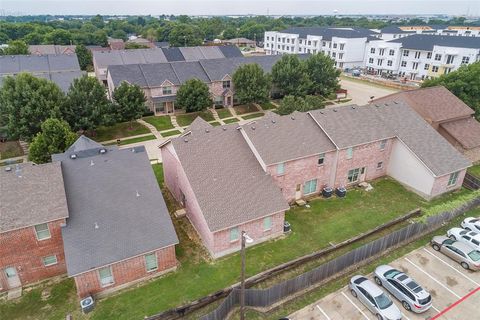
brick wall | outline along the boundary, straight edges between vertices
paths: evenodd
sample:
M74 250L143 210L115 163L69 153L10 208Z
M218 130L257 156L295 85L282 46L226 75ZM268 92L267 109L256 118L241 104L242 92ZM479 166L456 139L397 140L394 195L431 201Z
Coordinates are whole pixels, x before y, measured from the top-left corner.
M466 170L462 170L460 173L456 184L452 186L447 186L448 182L450 178L450 174L449 174L436 178L434 182L430 196L431 196L431 198L438 196L446 192L448 192L461 188L466 172Z
M65 223L65 218L48 223L51 236L51 238L43 240L37 240L35 231L33 226L0 234L0 292L8 290L7 280L4 270L8 267L15 267L19 276L22 286L30 284L52 277L66 273L66 269L63 242L61 234L61 224ZM57 264L49 266L44 266L42 257L56 255L57 259Z
M124 288L140 280L162 274L166 271L176 267L177 263L175 253L175 246L170 246L165 248L156 250L158 265L158 269L147 273L144 255L139 256L110 265L111 267L114 283L111 285L104 287L101 286L98 272L98 269L84 273L74 277L77 290L77 294L81 299L91 294L107 293Z

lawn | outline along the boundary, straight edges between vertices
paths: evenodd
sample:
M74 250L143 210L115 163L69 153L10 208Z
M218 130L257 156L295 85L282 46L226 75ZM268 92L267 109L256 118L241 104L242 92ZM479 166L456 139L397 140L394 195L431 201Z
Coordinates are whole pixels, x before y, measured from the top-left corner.
M266 103L261 104L262 109L265 110L275 109L276 107L275 105L270 102L266 102Z
M180 134L181 132L178 130L171 130L173 131L169 131L161 133L161 134L163 137L167 137Z
M264 113L263 112L259 112L259 113L250 114L245 116L240 117L245 120L256 118L264 116Z
M173 129L174 127L172 123L171 124L171 120L170 116L150 116L148 117L144 117L143 120L152 125L159 131L167 130L169 129Z
M208 122L213 126L220 126L221 125L220 122L216 121L212 121L214 122Z
M228 119L222 121L226 124L234 123L239 121L239 119L235 118L232 118Z
M253 104L246 104L244 105L239 105L234 107L235 110L238 115L241 115L247 113L257 112L259 111L257 107Z
M216 109L218 115L220 119L228 118L232 116L232 115L229 109L227 108Z
M23 151L18 141L8 141L4 142L0 142L0 159L6 159L21 156L23 156Z
M467 171L471 174L480 178L480 164L476 164L478 165L475 165L469 168Z
M96 135L90 138L100 142L105 141L124 138L137 135L150 133L149 129L137 122L121 122L123 123L118 123L112 126L104 127L99 127L96 131Z
M206 110L206 111L190 113L182 114L177 115L176 118L178 125L182 127L190 125L195 119L198 115L199 116L206 121L213 121L215 120L212 113L210 111Z
M152 134L150 135L139 137L122 140L120 141L119 145L124 145L151 140L153 140L157 138ZM113 142L105 144L106 145L115 145L118 143L114 142Z

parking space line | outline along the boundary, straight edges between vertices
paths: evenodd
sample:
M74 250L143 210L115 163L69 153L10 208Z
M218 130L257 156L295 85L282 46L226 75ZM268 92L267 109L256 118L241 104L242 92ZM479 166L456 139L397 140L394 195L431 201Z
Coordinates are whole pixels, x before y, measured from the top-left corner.
M407 320L411 320L405 315L402 311L402 318L405 318Z
M344 297L354 306L357 310L358 311L368 320L370 320L368 316L351 300L344 292L341 292Z
M407 257L403 258L415 267L420 271L426 275L435 282L441 286L452 294L459 299L462 297L460 296L443 284L421 268L409 259Z
M321 309L319 305L316 305L316 306L321 313L328 319L326 320L331 320L331 318L326 314L324 310Z
M480 283L477 282L466 275L452 266L448 263L442 259L436 256L436 255L425 248L422 249L434 257L438 260L452 269L456 272L460 274L460 275L474 284L478 286L480 286Z
M475 294L476 292L480 291L480 287L479 287L474 290L470 292L466 295L443 310L433 317L430 319L433 320L437 319L440 317L467 299L471 296Z
M441 311L438 309L432 304L432 309L433 309L438 313Z

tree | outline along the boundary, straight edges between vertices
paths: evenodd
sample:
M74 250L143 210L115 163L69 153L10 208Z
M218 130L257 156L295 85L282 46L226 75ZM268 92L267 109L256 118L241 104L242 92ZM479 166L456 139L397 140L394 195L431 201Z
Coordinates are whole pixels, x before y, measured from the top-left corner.
M126 82L122 82L113 92L113 99L117 106L115 106L118 116L121 121L133 121L140 118L146 110L145 104L146 98L142 89L137 85L131 85Z
M127 33L125 31L121 30L116 30L111 34L112 38L121 39L125 41L128 39Z
M24 41L20 40L12 40L8 42L8 47L4 49L3 50L4 54L7 55L24 55L29 54L28 46Z
M92 57L92 53L85 47L86 46L82 44L76 46L76 50L75 50L79 63L81 70L87 70L88 67L93 65Z
M277 110L280 115L285 115L290 114L295 111L306 112L311 110L320 109L324 108L324 102L320 97L316 96L297 97L289 95L284 97Z
M19 139L30 141L40 130L40 125L46 118L59 116L59 107L62 103L64 98L64 94L56 84L43 78L37 78L28 73L21 73L15 77L9 76L3 79L3 84L0 89L0 114L2 117L2 123L6 124L7 128L7 133L10 138Z
M185 108L186 112L191 112L200 111L204 110L209 107L213 104L212 100L210 96L208 87L205 83L198 79L190 79L180 86L177 92L176 104L182 108Z
M107 98L104 86L95 78L86 76L75 79L73 83L70 87L66 97L65 102L62 107L62 113L63 117L70 125L74 131L83 130L83 131L94 130L99 126L104 125L108 125L114 123L116 119L111 103Z
M427 80L423 82L422 87L428 87L441 85L446 87L450 91L473 109L475 110L475 116L480 122L480 88L479 84L480 74L480 61L472 64L462 66L457 70L441 76L437 78Z
M197 46L203 44L203 35L201 31L197 26L185 24L176 24L170 32L169 37L169 41L170 45L178 47L183 46Z
M271 86L271 82L269 76L265 74L262 68L257 64L246 64L238 68L233 75L233 81L235 89L235 94L241 103L250 103L254 102L261 103L268 100Z
M66 45L70 45L73 39L72 35L69 31L61 29L55 29L54 31L50 32L45 35L44 40L47 44Z
M230 39L237 38L237 35L238 33L236 28L232 26L228 26L223 32L222 35L223 39Z
M310 56L305 62L306 68L306 72L311 82L311 87L309 91L311 94L315 94L320 95L325 97L339 89L339 82L338 78L340 75L341 71L336 68L332 59L328 56L322 53L318 53Z
M97 15L91 18L90 21L93 25L100 29L104 27L105 25L103 18L101 15L97 14Z
M41 44L44 40L44 35L38 32L33 32L28 34L22 39L28 44L31 45L37 45Z
M285 55L272 66L272 81L276 88L279 89L282 94L286 95L305 96L311 87L312 84L305 69L305 63L299 59L297 55Z
M141 43L130 42L126 42L125 45L125 49L140 49L149 48L148 46Z
M61 153L63 152L74 143L77 138L76 134L72 132L69 126L65 121L54 118L50 118L41 123L41 132L37 133L29 147L29 160L38 163L46 163L51 161L51 155L57 153Z

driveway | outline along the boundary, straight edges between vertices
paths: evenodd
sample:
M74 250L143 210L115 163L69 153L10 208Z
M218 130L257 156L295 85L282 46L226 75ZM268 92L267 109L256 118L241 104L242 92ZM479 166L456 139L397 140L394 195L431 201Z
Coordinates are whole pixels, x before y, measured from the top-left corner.
M372 84L358 80L353 80L341 78L340 83L342 88L348 90L348 98L353 99L346 104L353 104L362 105L366 104L370 101L372 96L378 98L400 91L395 89Z
M402 319L411 320L418 319L445 320L480 319L478 308L478 302L480 298L480 272L474 272L465 270L458 264L441 253L434 251L429 245L416 250L389 264L406 273L431 293L433 307L423 314L416 314L406 311L398 300L391 298L404 314ZM338 291L307 307L292 314L290 318L295 320L306 319L333 320L373 320L377 318L361 304L358 299L353 297L346 285ZM367 278L373 280L372 273Z

